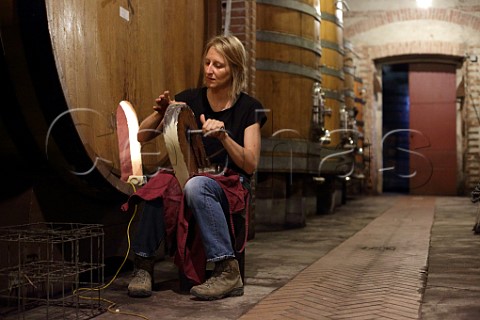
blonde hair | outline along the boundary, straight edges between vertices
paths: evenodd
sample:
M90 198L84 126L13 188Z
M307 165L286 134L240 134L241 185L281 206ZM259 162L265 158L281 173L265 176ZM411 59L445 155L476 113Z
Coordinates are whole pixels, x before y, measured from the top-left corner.
M226 59L230 67L232 76L232 85L230 95L232 99L236 98L244 88L246 84L246 74L247 70L246 63L246 54L244 46L238 38L232 35L219 35L221 36L216 36L210 39L206 45L203 56L203 60L204 62L208 50L213 47L215 49Z

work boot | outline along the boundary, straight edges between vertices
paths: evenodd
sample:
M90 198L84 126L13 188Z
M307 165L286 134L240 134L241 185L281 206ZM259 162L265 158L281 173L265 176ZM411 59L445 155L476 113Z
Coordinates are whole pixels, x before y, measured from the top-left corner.
M238 263L236 259L231 258L229 259L216 262L214 271L212 276L206 281L203 284L192 287L190 291L191 294L203 300L215 300L231 296L241 296L244 292L243 284L240 273Z
M152 292L153 277L154 269L154 257L143 257L135 254L135 264L134 277L130 282L128 286L128 295L132 297L147 297L151 296Z

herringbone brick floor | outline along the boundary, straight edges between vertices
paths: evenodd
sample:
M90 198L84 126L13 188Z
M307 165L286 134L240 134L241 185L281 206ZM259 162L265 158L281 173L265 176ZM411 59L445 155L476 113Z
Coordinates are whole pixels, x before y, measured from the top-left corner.
M362 230L297 275L293 280L269 295L239 319L245 320L254 319L336 319L418 319L422 291L425 285L425 273L428 255L430 232L434 215L434 198L410 197L400 201Z
M179 293L178 271L171 260L159 261L156 266L156 287L151 297L146 299L132 299L126 293L131 272L124 273L103 293L105 298L115 302L119 312L141 315L146 319L178 320L297 319L371 319L480 320L480 256L478 252L480 237L471 231L477 215L477 205L473 205L467 197L425 197L388 194L379 196L351 198L333 214L309 216L305 228L256 232L255 238L247 246L245 295L213 301L198 301L188 294ZM103 320L128 319L123 314L104 313L94 319Z

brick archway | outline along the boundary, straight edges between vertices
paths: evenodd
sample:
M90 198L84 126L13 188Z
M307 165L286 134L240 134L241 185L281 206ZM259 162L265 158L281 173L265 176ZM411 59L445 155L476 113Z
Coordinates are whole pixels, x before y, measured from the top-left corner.
M397 56L408 55L427 55L436 54L460 57L463 57L468 50L467 46L460 43L456 43L437 41L413 41L410 42L394 43L378 46L368 46L369 59L373 60Z
M396 10L385 12L383 11L369 15L369 18L352 24L345 28L344 33L347 38L351 38L358 34L363 33L378 27L396 22L416 20L435 20L444 22L448 22L472 28L472 29L480 31L480 17L473 16L470 14L457 10L441 8L435 8L427 10L421 10L409 8L405 9ZM349 15L347 12L345 15L347 19Z
M373 124L377 123L377 113L378 103L375 99L376 94L373 87L373 81L377 72L375 62L380 59L411 55L444 55L461 59L469 52L478 52L480 48L480 43L452 42L426 39L419 41L408 41L375 45L357 45L353 42L358 58L357 64L358 76L362 78L367 91L366 100L366 108L369 114L365 114L365 119ZM450 9L439 8L427 10L404 9L385 12L381 11L369 13L369 18L349 25L344 30L345 39L353 40L357 36L392 23L424 20L445 22L480 31L480 17L474 16L458 9ZM465 84L471 88L470 91L477 90L473 85L479 74L478 66L466 60L462 71L465 76ZM380 192L381 178L377 173L380 163L373 162L370 175L374 191ZM464 105L464 117L466 121L464 130L468 132L470 127L474 126L470 120L473 108L470 106L474 103L467 98ZM466 176L462 184L467 191L475 182L480 179L479 173L473 175L466 171ZM372 126L369 132L365 131L365 136L369 138L373 146L379 146L379 138ZM480 159L464 159L463 165L467 168ZM468 155L470 150L464 150ZM350 13L346 13L347 20ZM469 139L467 135L464 139ZM480 91L474 94L480 94Z

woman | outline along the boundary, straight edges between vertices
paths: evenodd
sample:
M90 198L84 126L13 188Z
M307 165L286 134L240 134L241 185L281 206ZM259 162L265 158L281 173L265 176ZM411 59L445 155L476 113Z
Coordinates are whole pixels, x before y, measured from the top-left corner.
M225 297L243 295L243 285L230 235L228 218L232 211L229 195L234 190L247 190L249 181L259 162L261 137L260 129L266 120L266 115L260 102L241 91L244 87L246 79L246 53L242 44L235 36L218 36L211 39L205 47L203 58L203 71L204 87L186 90L176 95L174 100L186 103L194 113L198 124L204 134L203 141L210 163L221 165L226 168L225 175L198 175L190 178L185 185L183 192L185 203L192 213L199 228L207 261L216 263L212 277L203 283L192 287L191 293L200 299L213 300ZM150 296L153 272L154 253L161 241L165 239L172 215L168 213L167 202L160 198L146 202L139 223L139 229L132 245L135 255L136 272L128 288L130 296ZM154 112L141 123L137 141L142 142L151 140L162 132L163 125L162 121L167 107L174 102L170 98L170 92L166 91L156 99L157 105L153 107ZM236 184L226 186L221 180L226 176Z

